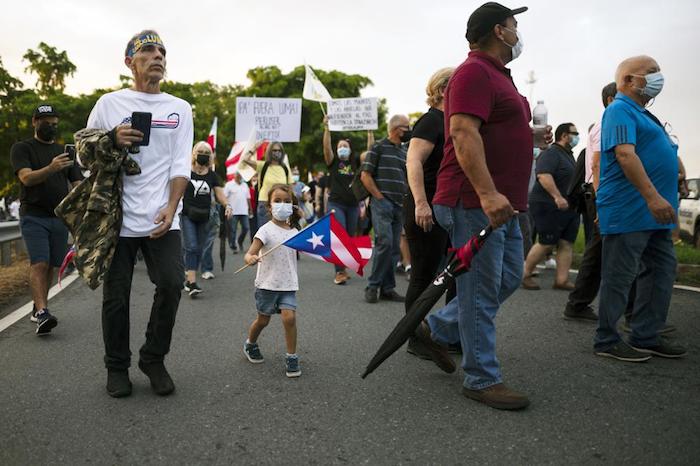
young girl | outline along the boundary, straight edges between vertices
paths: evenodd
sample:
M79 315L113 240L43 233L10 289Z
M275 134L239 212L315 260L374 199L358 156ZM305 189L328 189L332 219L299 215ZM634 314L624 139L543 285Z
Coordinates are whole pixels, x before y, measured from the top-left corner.
M262 258L260 256L272 248L284 242L298 232L298 222L300 218L297 201L290 185L276 184L269 189L268 214L272 219L259 228L249 249L244 258L246 263L250 265L258 264L255 286L255 298L258 315L251 325L243 350L250 363L262 363L264 360L257 343L258 336L268 324L273 314L280 313L284 328L287 351L286 358L286 377L299 377L301 373L296 347L297 335L295 314L297 305L296 294L298 287L296 252L284 246L278 248Z

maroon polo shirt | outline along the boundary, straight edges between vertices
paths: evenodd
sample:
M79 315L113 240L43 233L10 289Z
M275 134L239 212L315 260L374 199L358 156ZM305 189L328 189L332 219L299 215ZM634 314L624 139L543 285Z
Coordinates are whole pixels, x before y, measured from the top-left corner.
M482 52L472 50L466 60L455 71L449 82L445 94L445 139L444 154L438 174L437 190L432 203L455 208L460 201L463 208L480 208L479 198L457 161L454 147L450 134L450 116L457 114L468 114L478 117L482 122L480 133L483 141L487 166L498 192L507 197L514 209L521 211L527 211L528 186L533 160L533 138L529 123L531 116L528 100L518 92L511 78L510 70L497 60Z

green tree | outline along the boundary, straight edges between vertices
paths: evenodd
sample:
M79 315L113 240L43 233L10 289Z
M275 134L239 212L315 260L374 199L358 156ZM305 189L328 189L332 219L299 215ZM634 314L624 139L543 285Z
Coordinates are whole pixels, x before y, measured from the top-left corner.
M66 51L59 52L55 47L50 46L44 42L40 42L38 46L39 51L28 49L22 58L29 63L24 71L35 73L38 78L36 84L39 90L40 95L45 96L58 92L62 92L65 88L65 81L67 77L73 76L77 69L75 65L69 60Z

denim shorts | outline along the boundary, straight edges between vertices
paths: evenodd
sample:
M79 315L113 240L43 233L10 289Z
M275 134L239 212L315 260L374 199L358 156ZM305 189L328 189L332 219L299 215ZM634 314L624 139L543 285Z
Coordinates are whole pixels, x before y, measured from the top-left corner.
M68 231L60 219L53 217L21 216L20 225L21 233L29 255L31 264L46 262L53 267L60 267L68 250Z
M287 309L296 311L297 306L296 295L296 291L277 291L261 289L256 288L255 295L256 308L259 313L266 315L273 315L281 312L281 309Z

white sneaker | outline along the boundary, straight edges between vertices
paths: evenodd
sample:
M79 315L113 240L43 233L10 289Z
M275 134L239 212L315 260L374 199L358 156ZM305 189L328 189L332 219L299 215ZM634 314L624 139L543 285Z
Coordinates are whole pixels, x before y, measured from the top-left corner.
M215 278L215 276L212 272L208 271L206 271L200 276L204 279L207 280Z
M556 269L556 262L554 258L548 258L550 259L546 260L544 264L546 269Z

